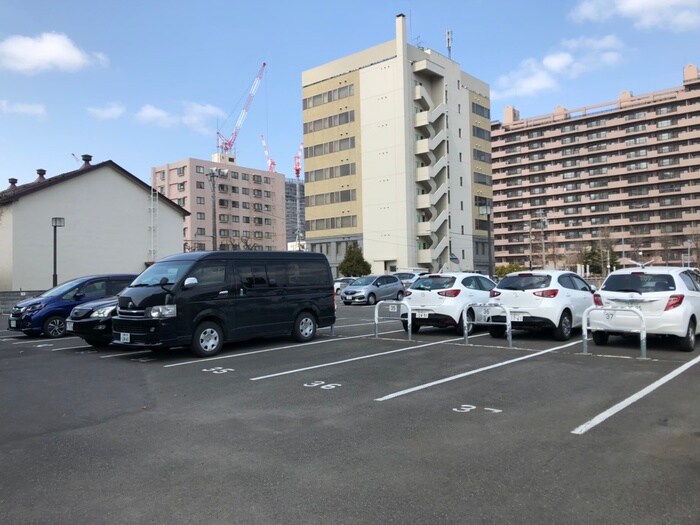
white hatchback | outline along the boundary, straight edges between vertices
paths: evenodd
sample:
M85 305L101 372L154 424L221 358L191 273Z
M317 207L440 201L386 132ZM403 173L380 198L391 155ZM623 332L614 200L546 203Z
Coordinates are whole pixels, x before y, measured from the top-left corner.
M489 296L490 290L496 286L494 282L482 275L471 273L450 272L450 273L433 274L420 276L405 293L403 301L410 305L412 313L412 332L418 332L422 326L447 327L453 327L459 335L463 335L464 325L462 315L466 305L474 303L487 303ZM470 333L474 330L476 321L474 309L469 308L467 312ZM408 329L408 320L402 320L404 330ZM407 318L405 313L402 317Z
M505 306L509 309L511 316L511 325L513 329L553 329L555 340L570 340L573 328L581 326L584 311L593 304L593 289L581 276L569 271L543 270L509 273L491 292L491 303ZM506 331L505 324L489 325L489 332L492 337L503 337ZM501 309L493 309L491 322L505 323L505 315Z
M667 335L676 337L681 351L693 351L700 317L700 273L695 269L679 267L645 267L615 270L609 274L600 289L594 296L595 304L600 307L634 307L642 314L645 324L646 333L650 335ZM607 310L603 309L590 311L590 325L594 342L599 345L606 344L610 335L622 334L628 331L639 331L641 324L639 315L623 310Z

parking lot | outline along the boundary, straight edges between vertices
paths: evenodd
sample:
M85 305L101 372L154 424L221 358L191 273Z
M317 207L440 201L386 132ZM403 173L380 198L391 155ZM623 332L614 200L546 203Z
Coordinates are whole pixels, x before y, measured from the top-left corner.
M466 343L452 331L424 328L410 340L397 320L382 320L375 339L374 307L339 305L335 329L321 329L316 340L302 345L289 338L261 339L228 345L221 355L208 359L194 359L187 349L159 353L108 348L95 350L73 336L56 340L28 337L5 330L8 316L0 316L0 465L0 505L4 523L613 523L618 524L698 523L700 486L700 351L681 353L666 339L648 339L648 359L640 359L639 340L616 338L603 348L589 342L590 355L583 355L580 330L564 344L542 333L514 332L512 347L480 330Z

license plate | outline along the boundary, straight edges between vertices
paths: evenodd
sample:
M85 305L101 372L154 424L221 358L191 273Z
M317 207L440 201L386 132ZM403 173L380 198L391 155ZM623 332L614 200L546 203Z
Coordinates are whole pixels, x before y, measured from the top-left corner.
M519 313L513 313L515 314L511 314L511 322L522 322L523 320L523 314Z
M9 326L12 328L16 328L17 326L17 321L13 319L10 319Z
M120 333L120 342L123 343L130 343L130 333Z
M73 331L73 329L74 323L71 321L67 321L66 324L66 330L69 331Z
M416 312L415 317L418 318L424 319L429 317L429 313L427 312Z

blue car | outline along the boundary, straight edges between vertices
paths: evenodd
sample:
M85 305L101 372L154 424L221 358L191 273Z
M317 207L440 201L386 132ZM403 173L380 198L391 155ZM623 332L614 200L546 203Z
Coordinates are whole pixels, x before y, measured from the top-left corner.
M20 331L29 336L38 336L42 334L50 338L64 337L66 330L66 320L69 316L73 308L83 303L115 295L129 284L136 278L137 274L110 274L81 277L61 284L36 297L22 301L13 307L10 313L8 328L12 331Z

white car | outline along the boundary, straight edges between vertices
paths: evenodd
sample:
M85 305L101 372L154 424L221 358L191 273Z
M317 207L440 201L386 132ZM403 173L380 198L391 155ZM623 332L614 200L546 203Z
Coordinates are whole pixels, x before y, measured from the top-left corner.
M601 307L636 307L641 313L644 320L647 334L676 336L681 351L694 351L700 313L700 272L694 269L678 267L643 267L617 270L609 274L600 289L594 296L595 304ZM594 342L599 345L606 345L609 335L626 333L620 330L639 330L641 323L639 316L633 313L617 310L593 310L590 314L590 325Z
M569 271L545 270L528 271L511 273L501 280L491 292L490 303L503 305L509 309L511 316L511 325L513 329L552 329L556 340L569 340L573 329L582 325L583 314L587 308L593 305L593 296L594 288L578 275ZM489 332L492 337L503 337L506 331L506 325L489 325ZM493 309L491 318L492 322L505 322L505 315L501 309Z
M490 290L496 286L494 282L479 273L450 273L432 274L420 276L405 293L403 301L410 306L412 314L412 332L417 333L422 326L447 327L453 327L459 335L463 335L464 323L462 316L466 304L488 303ZM470 322L468 334L474 331L475 312L470 308L466 313ZM408 330L408 321L402 321L405 330Z
M398 277L401 281L404 287L404 288L408 288L420 277L429 273L426 269L425 271L403 271L395 272L392 274Z
M340 294L341 290L342 290L355 280L358 278L354 277L339 277L334 280L334 291L336 295Z

